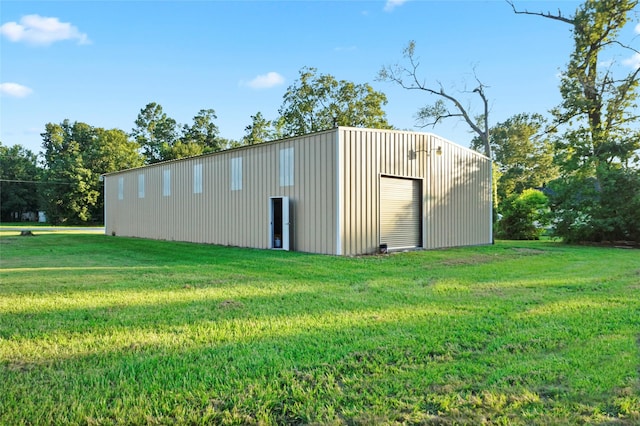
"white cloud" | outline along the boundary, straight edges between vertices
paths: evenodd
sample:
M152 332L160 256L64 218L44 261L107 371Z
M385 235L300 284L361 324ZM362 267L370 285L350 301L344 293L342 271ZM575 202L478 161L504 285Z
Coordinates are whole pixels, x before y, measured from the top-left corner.
M640 23L638 23L635 27L635 32L638 34L640 34Z
M259 75L253 79L248 82L240 84L256 89L262 89L274 87L283 84L285 80L283 76L276 72L269 72L263 75Z
M635 53L634 55L629 58L622 61L623 64L630 67L635 69L640 68L640 53Z
M14 97L18 98L22 98L30 95L33 91L28 87L16 83L10 82L5 83L0 83L0 94L4 96Z
M387 1L384 7L384 11L389 12L390 12L397 7L403 5L407 0L387 0Z
M81 32L74 26L70 23L60 22L58 18L52 17L45 17L35 14L33 15L25 15L20 19L20 23L14 22L8 22L0 26L0 33L13 42L25 42L29 44L46 46L58 41L71 40L76 40L78 44L91 44L87 34Z

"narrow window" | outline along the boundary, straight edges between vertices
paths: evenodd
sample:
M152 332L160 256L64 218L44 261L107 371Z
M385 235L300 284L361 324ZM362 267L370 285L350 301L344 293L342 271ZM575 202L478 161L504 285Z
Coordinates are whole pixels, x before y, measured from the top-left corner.
M123 200L124 196L124 177L119 177L118 180L118 198L119 200Z
M193 193L196 194L202 193L203 186L202 175L202 164L196 164L193 168Z
M231 158L231 190L234 191L238 190L242 190L242 157Z
M171 171L169 170L164 170L163 173L163 196L170 196L171 194Z
M280 176L280 186L294 186L294 150L292 146L291 148L281 149L280 152L280 164L279 162L280 170L279 168Z
M140 198L144 198L145 196L145 175L143 174L139 174L138 177L138 197Z

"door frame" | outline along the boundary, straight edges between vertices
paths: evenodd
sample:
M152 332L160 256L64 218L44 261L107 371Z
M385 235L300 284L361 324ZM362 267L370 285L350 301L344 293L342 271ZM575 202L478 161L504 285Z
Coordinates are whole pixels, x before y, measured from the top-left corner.
M424 248L425 244L425 192L425 178L417 176L393 175L395 174L380 173L378 176L378 201L379 201L377 214L378 224L378 242L380 250L382 250L382 214L381 210L382 196L382 178L393 178L413 181L418 183L419 187L419 193L420 199L418 204L419 214L418 228L419 234L419 245L414 247L388 247L388 249L404 250L408 249L410 250Z
M290 229L291 225L290 218L290 201L288 196L273 196L269 198L269 249L289 251L291 247L290 240L291 234ZM277 204L276 200L280 200L281 211L279 215L277 213L275 209ZM279 224L275 223L279 216L281 223ZM276 231L281 229L281 234L278 234Z

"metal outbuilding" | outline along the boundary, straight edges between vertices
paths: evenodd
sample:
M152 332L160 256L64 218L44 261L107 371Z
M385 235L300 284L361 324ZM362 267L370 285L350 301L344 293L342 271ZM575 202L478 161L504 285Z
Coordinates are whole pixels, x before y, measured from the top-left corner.
M381 250L428 249L457 246L490 244L492 240L491 161L483 155L429 133L344 127L195 157L159 163L105 175L105 228L108 235L126 236L246 247L280 249L338 255L355 255L376 253Z

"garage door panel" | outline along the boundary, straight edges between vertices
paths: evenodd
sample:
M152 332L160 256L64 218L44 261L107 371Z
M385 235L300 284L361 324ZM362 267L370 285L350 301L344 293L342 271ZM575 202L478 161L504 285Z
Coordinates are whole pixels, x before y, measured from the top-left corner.
M387 244L388 248L413 248L422 246L421 223L421 181L414 179L405 179L385 176L380 178L380 228L381 232L380 243Z

